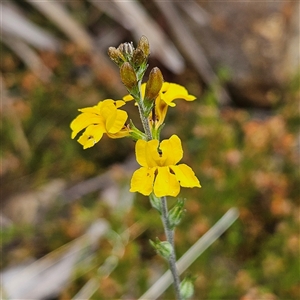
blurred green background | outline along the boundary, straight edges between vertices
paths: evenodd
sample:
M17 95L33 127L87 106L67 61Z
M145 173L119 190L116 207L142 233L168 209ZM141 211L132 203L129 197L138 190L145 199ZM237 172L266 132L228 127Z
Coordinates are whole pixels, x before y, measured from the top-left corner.
M134 160L134 143L129 139L112 140L105 137L91 149L84 150L71 136L69 124L78 114L78 109L108 98L120 99L127 93L119 78L117 67L107 58L107 48L132 41L136 44L141 35L146 35L150 42L149 72L155 65L161 69L166 81L182 84L198 99L194 102L176 101L176 108L170 108L162 135L165 139L176 133L182 139L184 151L183 161L193 168L202 185L201 189L182 189L180 196L187 199L185 218L176 230L177 257L181 256L232 207L237 207L240 213L238 220L196 260L186 273L195 276L195 299L285 300L300 299L299 231L300 221L299 196L299 80L299 2L205 2L201 1L173 2L150 1L102 2L87 0L37 2L29 0L1 2L2 18L1 59L1 204L2 258L1 262L3 299L138 299L167 269L167 263L156 255L147 240L164 239L162 224L156 211L152 209L146 197L129 193L130 177L137 166ZM138 112L130 102L126 107L130 118L138 124ZM174 299L173 289L169 288L159 299Z

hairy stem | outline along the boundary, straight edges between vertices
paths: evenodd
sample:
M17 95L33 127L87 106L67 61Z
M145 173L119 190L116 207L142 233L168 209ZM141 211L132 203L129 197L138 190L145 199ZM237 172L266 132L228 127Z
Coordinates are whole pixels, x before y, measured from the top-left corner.
M138 103L138 108L140 116L140 117L143 127L145 133L148 141L153 139L152 133L149 122L148 118L144 116L144 110L143 99L141 89L141 79L138 83L138 93L139 95L137 100L136 98L137 105Z
M174 282L173 282L176 294L176 296L177 300L182 300L182 298L180 292L180 280L176 266L176 257L174 243L174 230L170 228L170 226L168 216L168 210L166 197L162 197L161 200L162 205L161 216L167 240L172 246L172 252L168 260L169 264L169 267L173 277Z
M148 141L153 139L148 118L144 117L143 110L141 106L139 105L138 104L139 112L140 116L143 127L144 130L147 137L147 139Z

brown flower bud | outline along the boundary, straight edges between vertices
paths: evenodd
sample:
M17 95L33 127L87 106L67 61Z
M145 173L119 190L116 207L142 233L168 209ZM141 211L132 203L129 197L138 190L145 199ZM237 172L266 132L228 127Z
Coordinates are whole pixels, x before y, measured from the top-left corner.
M150 49L149 42L147 38L148 37L142 36L139 41L138 44L137 48L142 50L143 51L146 58L148 57L150 53Z
M155 67L150 72L148 81L146 85L145 98L146 101L153 101L158 95L162 87L163 83L163 76L159 68Z
M125 57L130 57L128 58L132 57L134 51L134 47L132 42L128 43L124 43L120 44L118 48Z
M127 88L128 89L130 90L137 85L137 79L136 74L132 66L127 62L125 62L120 68L120 76L123 83Z
M116 47L109 47L108 52L108 54L111 60L115 62L118 66L122 65L125 60L124 56L123 55L120 50L115 48Z
M145 62L147 58L144 53L140 48L138 48L134 51L133 58L133 63L135 67L139 67L140 66Z

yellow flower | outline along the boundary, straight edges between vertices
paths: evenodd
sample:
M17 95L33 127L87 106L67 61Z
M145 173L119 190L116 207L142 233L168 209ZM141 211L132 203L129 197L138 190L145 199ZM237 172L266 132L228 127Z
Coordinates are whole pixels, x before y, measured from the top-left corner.
M109 137L114 138L120 138L129 135L129 129L125 127L125 123L128 117L127 112L117 109L122 106L125 105L125 101L119 100L115 101L111 99L107 99L99 102L96 106L79 109L79 111L82 113L74 119L70 125L72 132L71 138L74 139L79 132L85 129L82 135L79 137L78 142L82 145L84 149L92 147L96 143L101 139L105 132Z
M174 83L164 82L158 96L155 101L155 116L150 115L150 121L157 129L164 121L165 117L167 113L168 106L174 107L176 105L173 101L177 99L183 99L187 101L193 101L197 98L194 96L189 94L185 87ZM146 83L141 85L141 91L144 98L145 95ZM125 101L130 101L134 99L131 95L127 95L122 99Z
M190 167L185 164L175 165L180 161L183 156L181 141L177 135L172 135L169 140L164 140L159 144L159 140L152 140L148 141L142 140L138 140L136 144L136 158L141 167L133 173L130 192L139 192L144 195L148 196L153 192L157 197L168 196L176 197L180 191L180 186L185 187L201 187L199 181Z

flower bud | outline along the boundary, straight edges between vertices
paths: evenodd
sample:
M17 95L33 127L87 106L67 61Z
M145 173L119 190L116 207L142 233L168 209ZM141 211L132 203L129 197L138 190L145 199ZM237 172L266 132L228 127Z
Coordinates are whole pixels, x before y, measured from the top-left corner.
M120 50L115 48L116 47L109 47L108 50L108 54L111 60L115 62L118 66L120 66L124 63L125 59L123 55Z
M162 87L163 83L163 76L159 68L155 67L150 72L148 81L146 85L145 96L145 100L147 101L151 101L155 100L159 93Z
M132 42L130 43L124 43L120 44L118 48L121 52L126 58L129 62L130 61L134 52L134 48L135 49Z
M171 244L167 241L165 241L161 242L157 237L155 242L154 242L151 240L149 240L149 241L151 245L156 251L158 254L167 259L169 259L169 258L172 253L173 248Z
M146 58L149 56L150 52L150 48L148 39L144 36L142 36L139 41L138 44L137 48L142 50Z
M136 74L132 66L127 62L125 62L120 68L120 76L123 83L126 87L129 90L133 89L137 84L137 79Z
M169 215L168 216L170 226L172 229L178 225L181 221L185 211L183 207L184 205L184 200L180 199L178 201L173 208L169 211Z
M141 49L137 48L134 52L133 54L133 58L132 61L135 67L139 67L144 63L146 62L147 58L144 53Z
M183 299L187 299L191 297L194 293L194 289L193 282L194 280L190 277L188 276L181 282L180 287L180 292L181 296Z

